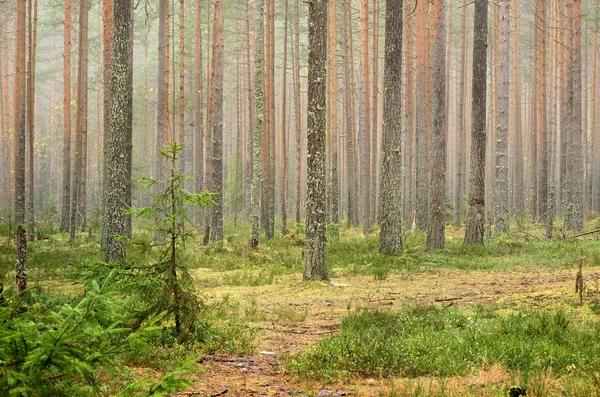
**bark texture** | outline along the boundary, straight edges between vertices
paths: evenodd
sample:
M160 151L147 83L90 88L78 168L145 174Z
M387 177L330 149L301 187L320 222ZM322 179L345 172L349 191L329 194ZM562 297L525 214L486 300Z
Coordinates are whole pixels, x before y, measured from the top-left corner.
M306 229L303 280L327 280L329 276L326 260L326 181L325 173L326 165L326 76L327 44L327 0L314 0L309 5L309 43L308 66L308 123L307 186Z
M383 139L382 144L381 183L381 216L380 253L391 255L399 253L402 249L402 240L401 225L402 219L401 206L402 166L401 145L402 137L401 130L402 108L401 103L402 63L398 61L402 56L402 12L403 0L387 0L386 19L386 33L384 67Z
M127 184L132 183L128 178L128 166L127 162L131 157L125 152L131 147L127 144L131 133L130 123L132 100L132 72L129 61L130 55L132 51L130 37L133 27L133 22L131 12L131 0L114 0L114 7L113 46L111 62L112 67L111 76L110 124L108 140L108 145L105 151L107 158L107 167L104 216L103 225L106 238L104 249L104 258L106 262L121 262L126 260L126 251L125 244L121 237L126 234L126 215L124 211L127 207Z
M486 87L487 47L488 21L488 0L475 0L473 57L472 94L472 114L470 163L468 211L465 235L465 244L483 244L485 220L485 168L486 146Z
M446 175L446 145L447 123L445 99L446 99L445 67L446 24L444 16L445 14L446 0L434 0L432 4L432 14L431 18L432 24L431 32L432 44L432 76L431 83L432 91L431 99L432 117L431 142L428 153L429 175L429 188L428 229L426 245L428 249L440 249L445 247L445 204L446 195L445 191Z

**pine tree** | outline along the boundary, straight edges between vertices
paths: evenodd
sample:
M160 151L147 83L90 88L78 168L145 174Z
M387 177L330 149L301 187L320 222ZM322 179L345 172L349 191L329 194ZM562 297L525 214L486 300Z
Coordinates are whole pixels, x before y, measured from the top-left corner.
M510 70L509 66L510 60L510 46L509 42L510 20L510 4L509 0L504 0L500 2L499 43L499 58L500 62L498 69L498 93L497 97L498 107L495 145L496 153L495 163L496 167L495 194L495 232L499 234L508 233L509 229L509 183L508 152L509 148L508 141L509 137L508 132L510 116Z
M17 225L16 288L17 292L24 291L27 287L26 263L27 251L27 239L25 227L25 214L26 210L25 183L26 164L25 160L26 142L26 56L26 0L18 0L16 11L16 34L14 48L14 68L15 72L13 101L14 105L13 120L13 128L15 143L14 161L15 173L14 181L15 201L14 207L15 211L15 221Z
M104 254L105 261L114 263L126 261L126 249L123 237L126 233L127 186L131 181L128 177L128 166L127 162L131 157L127 152L131 147L127 145L128 137L131 133L130 124L133 88L132 83L133 72L130 66L129 58L132 51L130 39L130 35L133 28L133 22L131 10L131 0L114 0L113 48L111 61L110 126L107 146L105 150L107 158L107 168L105 198L105 207L103 213L103 234L105 235Z
M256 37L254 57L255 67L254 84L256 115L255 128L253 142L253 157L252 159L253 169L251 191L251 232L250 245L252 249L258 249L260 230L261 206L261 191L262 169L261 163L262 153L262 140L264 109L263 81L264 15L264 0L257 1L256 30Z
M326 161L326 79L327 41L327 0L314 0L309 5L309 44L308 67L308 125L307 188L305 258L303 276L304 280L327 280L329 276L326 259L326 179L325 175Z
M468 209L465 236L465 244L483 244L485 217L485 174L486 140L486 86L487 50L488 16L488 0L475 0L474 25L472 97L471 154Z
M432 26L431 30L432 46L432 76L431 83L432 91L431 100L432 118L431 141L428 153L429 177L429 193L427 249L440 249L445 247L445 217L446 195L445 191L446 175L446 142L447 126L445 82L445 64L446 27L444 17L446 0L434 0L432 4Z
M402 220L401 205L402 170L401 129L401 119L402 115L401 102L402 63L397 61L402 58L402 12L403 0L388 0L386 12L386 32L384 68L384 99L383 110L384 114L383 129L381 176L381 217L380 252L387 254L398 254L402 249L402 243L401 224Z
M63 233L69 231L69 226L71 202L71 24L72 0L65 0L64 11L64 42L63 65L63 158L62 211L60 231ZM107 3L111 0L103 0ZM106 35L106 26L105 28L105 37Z
M214 83L214 112L212 122L212 127L213 131L212 136L213 140L212 149L212 164L211 191L216 193L215 200L216 205L212 209L210 241L219 241L223 239L223 135L223 59L224 55L223 42L224 19L223 14L223 4L222 0L214 0L213 51Z

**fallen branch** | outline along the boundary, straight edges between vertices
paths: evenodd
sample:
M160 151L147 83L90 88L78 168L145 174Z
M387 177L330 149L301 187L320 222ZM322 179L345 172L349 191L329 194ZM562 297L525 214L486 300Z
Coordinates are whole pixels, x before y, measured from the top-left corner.
M464 299L461 297L454 297L452 298L435 298L434 301L437 302L448 302L460 300Z
M600 229L596 229L591 231L582 233L568 237L567 239L571 239L574 238L588 235L600 232Z

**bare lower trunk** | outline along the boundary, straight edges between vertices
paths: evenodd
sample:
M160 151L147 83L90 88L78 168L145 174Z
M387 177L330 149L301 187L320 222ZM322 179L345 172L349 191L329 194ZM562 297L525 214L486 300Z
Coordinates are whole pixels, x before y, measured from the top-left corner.
M483 244L485 220L485 172L486 138L486 78L487 56L488 8L488 0L475 0L473 59L472 108L471 143L471 154L468 210L465 235L465 244Z

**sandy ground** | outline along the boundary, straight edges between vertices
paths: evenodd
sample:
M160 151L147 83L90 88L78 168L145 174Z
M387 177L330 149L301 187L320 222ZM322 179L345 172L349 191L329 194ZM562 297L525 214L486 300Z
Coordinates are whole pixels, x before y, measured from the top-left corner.
M306 349L338 330L342 318L355 307L381 307L396 309L404 306L436 302L441 305L471 306L476 305L490 305L500 309L517 309L523 306L551 306L577 303L578 299L574 292L575 270L551 270L541 267L529 267L503 271L464 271L445 269L439 272L425 272L405 274L391 274L384 280L375 280L372 275L335 278L331 283L302 283L299 274L278 277L273 284L264 286L218 287L205 290L203 294L209 300L221 298L227 295L241 302L255 302L259 311L264 313L265 320L259 324L261 329L258 342L258 353L251 356L221 356L207 357L199 365L205 372L193 387L178 394L182 396L376 396L393 386L398 390L417 382L431 385L435 380L425 379L416 380L360 379L353 383L324 384L297 380L285 370L286 357ZM479 375L448 380L456 387L476 391L478 386L507 382L501 370L485 367ZM600 273L591 268L584 272L589 293L597 294ZM212 272L200 269L193 274L198 279L209 276ZM287 312L288 322L282 315ZM474 395L487 395L482 391Z

